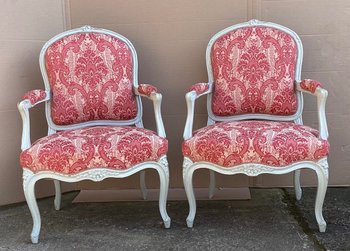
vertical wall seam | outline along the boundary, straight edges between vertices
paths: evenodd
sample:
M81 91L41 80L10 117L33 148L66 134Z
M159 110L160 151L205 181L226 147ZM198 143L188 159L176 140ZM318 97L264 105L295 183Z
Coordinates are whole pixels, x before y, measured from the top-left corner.
M70 0L61 0L62 6L63 26L63 30L67 30L71 29L71 21L70 4Z

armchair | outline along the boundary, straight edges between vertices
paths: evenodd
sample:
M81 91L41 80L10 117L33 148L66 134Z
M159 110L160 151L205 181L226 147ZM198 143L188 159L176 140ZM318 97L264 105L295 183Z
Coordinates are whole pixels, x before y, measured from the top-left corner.
M315 207L315 214L320 232L324 232L326 228L326 223L322 215L322 208L328 182L328 166L327 157L329 152L328 133L325 112L325 107L327 92L318 81L308 79L300 80L303 50L300 39L294 31L277 24L252 20L226 28L213 36L209 42L206 53L206 60L209 83L194 84L186 95L188 113L184 133L184 140L182 150L184 156L183 169L183 177L190 208L187 220L187 226L192 228L196 212L196 202L192 182L193 173L199 169L209 169L210 174L209 197L214 196L215 184L215 172L228 175L243 174L250 176L255 176L266 173L271 174L282 174L294 172L294 183L297 200L301 199L300 174L300 168L312 169L317 173L318 185ZM302 121L303 99L302 92L317 96L319 126L318 130L304 125ZM203 95L207 95L208 122L206 127L200 129L192 133L195 100Z
M60 210L61 198L60 181L69 182L77 182L83 180L101 181L107 178L124 178L141 171L140 182L142 195L146 200L145 169L156 169L160 178L160 186L159 209L166 228L170 227L170 219L166 210L169 176L167 157L168 144L161 115L161 104L162 96L155 87L147 84L138 84L137 69L138 65L136 52L130 41L115 32L86 26L61 33L48 41L41 50L39 62L46 90L29 91L18 104L23 123L20 163L23 168L23 184L24 192L33 220L31 239L33 243L37 243L39 238L41 219L35 196L35 184L40 179L53 179L56 193L54 203L56 209ZM31 144L30 129L29 108L45 101L48 135ZM141 95L153 101L157 129L157 133L143 128Z

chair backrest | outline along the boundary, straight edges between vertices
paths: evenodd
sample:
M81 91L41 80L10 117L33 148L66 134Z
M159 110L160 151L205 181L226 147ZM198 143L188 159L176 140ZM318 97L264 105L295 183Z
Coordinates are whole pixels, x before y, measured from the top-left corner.
M229 27L216 34L209 42L206 55L209 81L213 83L213 92L208 98L208 114L214 120L225 120L229 118L252 119L264 119L295 120L301 115L302 107L302 96L295 91L294 80L300 80L300 75L302 59L302 45L298 36L288 28L275 24L252 20L248 22Z
M67 129L83 125L93 125L111 123L134 124L141 118L140 100L133 94L133 86L137 87L137 59L136 52L130 41L118 34L111 31L86 26L81 28L67 31L49 40L44 46L40 55L40 65L46 89L51 92L51 100L47 103L46 112L49 125L54 129Z

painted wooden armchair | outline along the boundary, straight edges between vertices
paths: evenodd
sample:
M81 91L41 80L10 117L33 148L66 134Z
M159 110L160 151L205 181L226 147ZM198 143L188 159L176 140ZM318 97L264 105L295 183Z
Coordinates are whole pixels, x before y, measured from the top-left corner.
M145 174L144 168L156 169L160 177L160 186L159 209L166 228L170 228L170 219L166 211L166 201L168 189L169 177L167 158L168 145L161 115L161 103L162 95L151 85L138 83L138 64L136 51L130 41L118 34L111 31L86 26L81 28L64 32L51 39L44 45L40 55L40 66L46 90L39 90L29 91L18 105L19 110L23 120L23 127L20 163L23 168L23 186L26 200L33 218L33 229L31 235L32 242L37 244L40 232L41 220L35 196L34 188L37 181L43 179L53 179L56 191L54 203L56 210L60 209L61 194L59 181L74 182L85 180L99 181L109 178L123 178L141 171L140 181L143 198L146 198ZM48 126L48 136L41 138L31 145L30 134L29 108L45 101ZM145 97L153 101L157 130L157 134L152 131L143 128L141 96Z
M325 232L326 224L322 215L322 207L328 183L328 167L327 156L329 152L328 133L325 112L325 107L327 92L318 81L307 79L301 80L301 71L303 51L300 39L292 30L277 24L253 20L226 28L213 36L208 45L206 53L206 61L208 73L208 83L199 83L192 86L186 97L188 112L184 133L184 140L182 148L184 157L183 170L183 177L190 208L189 214L187 218L187 226L192 228L196 210L196 204L192 181L192 177L195 170L205 168L210 170L209 198L214 195L215 183L214 171L226 175L241 174L252 176L266 173L271 174L282 174L294 172L294 182L297 200L301 198L300 175L300 169L307 168L315 171L318 179L318 187L315 208L315 213L320 232ZM317 97L319 130L303 125L302 121L303 99L302 92L313 95ZM208 125L192 134L195 99L207 94Z

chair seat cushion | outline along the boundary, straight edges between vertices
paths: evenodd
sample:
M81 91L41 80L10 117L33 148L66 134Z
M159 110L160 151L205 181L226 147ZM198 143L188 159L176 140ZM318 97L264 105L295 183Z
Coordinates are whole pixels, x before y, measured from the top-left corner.
M28 168L34 172L46 170L68 174L74 174L88 169L95 168L127 169L137 164L147 161L157 161L161 157L167 153L168 143L166 139L158 136L152 131L146 129L126 126L121 127L117 126L99 126L73 130L62 131L40 139L33 144L30 148L22 152L20 158L20 163L22 167Z
M319 132L309 127L288 122L262 121L239 121L234 122L224 122L205 127L195 132L193 137L185 141L182 146L183 155L195 162L204 161L210 162L225 167L230 167L245 163L253 163L264 164L274 166L284 166L296 162L306 160L314 161L319 159L328 155L329 149L328 141L324 140L318 138Z

